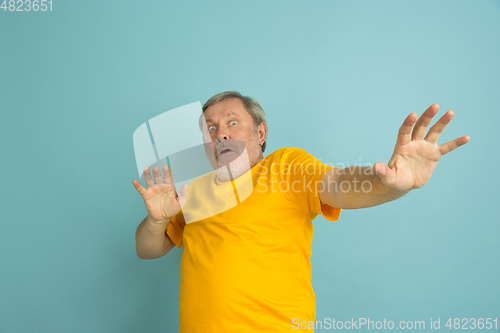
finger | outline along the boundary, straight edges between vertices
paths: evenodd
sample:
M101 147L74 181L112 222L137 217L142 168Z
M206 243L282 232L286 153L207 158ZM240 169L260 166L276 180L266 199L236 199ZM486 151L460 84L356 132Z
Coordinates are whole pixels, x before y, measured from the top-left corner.
M170 186L174 186L174 184L172 176L170 169L167 165L165 165L163 166L164 178L164 182L165 184Z
M439 147L441 154L444 155L467 143L470 141L470 136L466 135L452 141L445 143L440 146Z
M146 167L143 171L144 175L144 179L148 187L151 187L155 185L150 172L149 168Z
M398 137L396 145L400 145L401 146L406 144L410 142L411 140L411 135L412 129L417 117L416 113L411 113L405 120L400 128L398 133Z
M378 162L374 164L374 169L386 185L389 184L394 184L396 179L396 175L395 171L390 168L389 167L389 166L382 162Z
M419 140L423 139L424 136L427 131L427 128L430 123L439 110L439 105L437 104L432 104L419 118L416 122L412 134L412 139L415 140Z
M142 195L147 191L137 180L134 180L133 183L134 186L138 192Z
M154 167L153 170L153 174L154 180L156 185L162 185L164 183L162 177L159 167Z
M179 191L178 200L182 210L186 202L188 191L188 186L187 184L183 184L180 189Z
M437 143L439 137L452 119L454 115L453 111L449 110L435 123L431 128L425 139L427 141L430 143Z

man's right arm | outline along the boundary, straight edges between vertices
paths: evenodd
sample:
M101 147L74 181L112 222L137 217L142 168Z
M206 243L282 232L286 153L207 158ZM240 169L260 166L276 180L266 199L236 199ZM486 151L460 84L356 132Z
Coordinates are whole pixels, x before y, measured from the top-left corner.
M141 223L138 227L136 233L136 248L137 254L140 259L154 259L162 257L170 251L175 245L168 235L166 233L166 229L170 221L155 221L148 215Z
M172 217L176 216L181 210L186 201L188 184L182 185L178 195L177 195L169 168L165 165L163 168L165 181L163 179L159 167L153 167L153 171L154 181L149 168L144 168L144 179L148 188L146 189L135 179L132 184L143 197L148 215L141 223L136 230L136 249L138 257L142 259L155 259L163 256L171 250L175 245L166 232L167 227Z

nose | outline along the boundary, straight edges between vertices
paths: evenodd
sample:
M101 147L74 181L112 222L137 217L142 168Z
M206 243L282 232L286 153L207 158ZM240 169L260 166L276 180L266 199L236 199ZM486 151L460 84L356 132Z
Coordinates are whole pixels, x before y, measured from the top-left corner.
M217 135L217 137L218 141L227 140L229 139L229 137L227 133L222 129L219 129Z

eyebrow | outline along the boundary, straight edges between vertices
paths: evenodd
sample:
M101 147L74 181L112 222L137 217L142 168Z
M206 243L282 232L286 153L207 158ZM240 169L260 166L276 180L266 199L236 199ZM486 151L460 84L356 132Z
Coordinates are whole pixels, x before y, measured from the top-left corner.
M236 116L238 115L233 112L229 112L225 114L224 117L227 118L232 116ZM213 122L211 118L205 118L206 123L211 122Z

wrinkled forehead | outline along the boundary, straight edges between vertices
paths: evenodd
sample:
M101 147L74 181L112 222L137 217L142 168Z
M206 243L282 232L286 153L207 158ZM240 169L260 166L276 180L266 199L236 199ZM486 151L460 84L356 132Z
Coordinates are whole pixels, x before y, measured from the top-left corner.
M238 116L237 113L236 113L232 111L227 111L220 117L225 118L236 117ZM204 114L206 122L208 123L212 123L216 121L210 117L208 114L208 117L206 111Z

